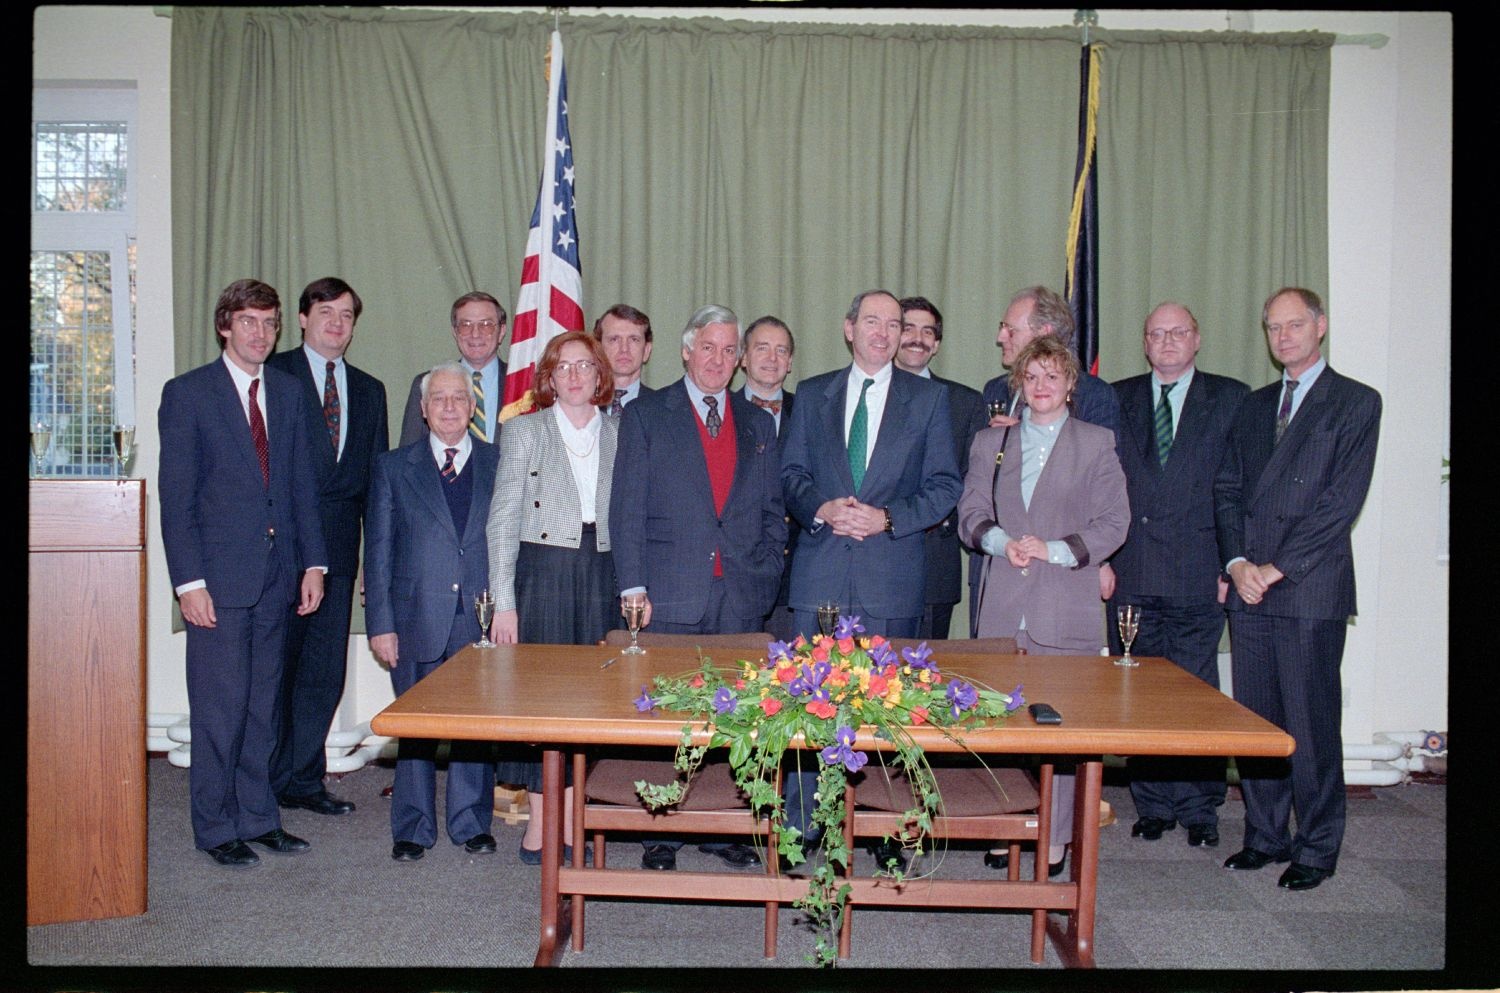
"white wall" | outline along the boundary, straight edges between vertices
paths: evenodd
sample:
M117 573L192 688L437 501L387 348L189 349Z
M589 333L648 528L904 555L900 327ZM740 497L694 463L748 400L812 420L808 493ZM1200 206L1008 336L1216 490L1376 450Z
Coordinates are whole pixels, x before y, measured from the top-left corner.
M1340 45L1333 50L1330 119L1330 355L1336 368L1382 391L1386 407L1375 478L1354 538L1361 615L1350 629L1344 664L1346 739L1365 742L1375 730L1447 729L1448 571L1442 548L1440 469L1434 427L1451 394L1448 362L1414 362L1405 346L1418 320L1425 348L1450 353L1452 21L1447 13L1256 11L1103 11L1102 27L1194 30L1326 30L1349 36L1385 35L1385 46ZM34 78L52 80L127 80L139 87L139 256L137 326L138 472L154 484L159 456L154 414L162 385L173 374L169 146L170 21L146 7L42 7L34 15ZM722 16L763 19L1052 26L1071 23L1072 10L989 10L636 8L635 16ZM185 712L184 636L170 632L170 590L152 493L148 574L148 708L153 712ZM360 637L353 647L348 690L336 728L366 720L392 699L389 682ZM1408 326L1394 328L1396 303L1407 303L1407 311ZM1430 417L1395 417L1393 411L1429 411ZM574 7L579 16L619 9Z

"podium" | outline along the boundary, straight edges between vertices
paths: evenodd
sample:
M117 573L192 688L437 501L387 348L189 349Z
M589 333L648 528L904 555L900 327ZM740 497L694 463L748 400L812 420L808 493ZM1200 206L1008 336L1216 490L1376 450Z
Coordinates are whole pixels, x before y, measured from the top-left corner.
M27 925L34 925L137 915L147 911L147 816L145 710L145 481L37 479L30 481L28 579Z

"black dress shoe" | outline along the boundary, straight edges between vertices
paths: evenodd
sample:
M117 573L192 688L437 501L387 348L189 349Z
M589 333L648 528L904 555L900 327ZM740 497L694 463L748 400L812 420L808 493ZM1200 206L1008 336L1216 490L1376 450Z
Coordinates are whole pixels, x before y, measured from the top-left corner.
M490 854L495 852L497 848L496 840L490 833L479 833L462 843L464 848L469 854Z
M1282 888L1294 891L1302 891L1315 888L1325 879L1334 876L1333 870L1310 866L1294 862L1284 871L1279 880L1278 885Z
M404 862L413 862L422 859L425 854L425 848L419 844L412 841L401 840L394 843L392 849L392 858L397 861Z
M1176 819L1163 819L1149 816L1139 818L1133 826L1131 833L1132 837L1139 837L1147 841L1155 841L1160 839L1165 831L1174 830L1176 826Z
M238 869L251 868L260 864L260 859L242 840L235 839L215 847L203 850L221 866Z
M249 839L249 843L259 845L276 854L287 855L300 854L310 849L309 842L289 834L283 828L278 828L254 838Z
M653 845L645 848L643 852L642 861L643 868L664 871L676 870L676 850L668 845Z
M1284 863L1290 861L1290 856L1284 853L1280 854L1270 854L1251 848L1247 847L1228 858L1224 864L1225 868L1233 870L1258 870L1271 863Z
M1003 871L1009 867L1008 852L986 852L984 856L984 865L993 870ZM1048 878L1055 878L1061 875L1067 862L1065 858L1055 863L1049 863L1048 872Z
M891 861L895 862L894 871L905 871L907 867L907 860L903 847L892 839L884 839L868 846L867 849L874 859L879 869L883 871L892 870Z
M1189 845L1193 847L1216 847L1219 842L1219 834L1215 825L1200 824L1198 825L1187 825L1187 840Z
M325 791L318 794L302 796L285 796L278 798L279 806L288 809L305 809L320 814L333 816L346 814L355 810L355 804L335 797Z
M715 855L732 868L741 869L758 867L762 865L759 855L752 847L737 843L724 844L710 843L697 846L699 851Z

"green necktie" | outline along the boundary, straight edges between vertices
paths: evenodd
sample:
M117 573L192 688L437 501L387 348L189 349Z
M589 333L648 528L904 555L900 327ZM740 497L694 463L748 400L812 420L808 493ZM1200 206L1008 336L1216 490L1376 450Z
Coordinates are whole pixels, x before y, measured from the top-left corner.
M1159 402L1155 412L1155 432L1157 451L1160 464L1165 468L1174 438L1172 410L1168 397L1175 383L1160 385L1161 393Z
M865 378L850 427L848 442L848 456L855 492L859 492L866 470L866 457L868 434L868 411L866 403L866 394L874 383L873 379Z
M488 441L486 430L485 407L485 397L482 384L482 374L478 371L474 371L471 375L475 402L475 408L469 427L471 433L480 441Z

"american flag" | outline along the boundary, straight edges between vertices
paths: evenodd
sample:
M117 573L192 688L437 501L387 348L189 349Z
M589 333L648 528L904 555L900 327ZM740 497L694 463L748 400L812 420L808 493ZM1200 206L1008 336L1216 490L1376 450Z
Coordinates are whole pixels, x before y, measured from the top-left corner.
M516 308L503 401L506 406L524 398L533 385L535 367L548 341L562 332L583 330L581 271L574 205L574 161L567 116L567 91L560 32L551 33L549 89L545 149L538 197L531 217L519 297Z

